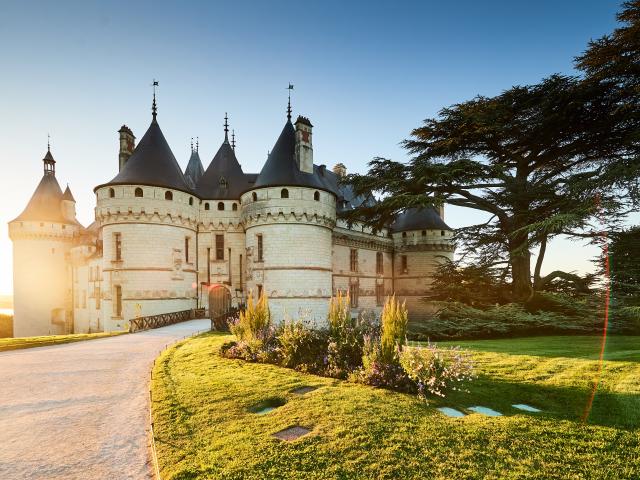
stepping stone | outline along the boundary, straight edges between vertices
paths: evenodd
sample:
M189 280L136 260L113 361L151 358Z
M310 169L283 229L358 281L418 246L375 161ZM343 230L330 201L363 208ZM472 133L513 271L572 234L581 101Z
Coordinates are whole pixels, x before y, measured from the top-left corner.
M287 441L292 441L297 439L311 432L311 430L304 427L299 426L295 426L279 431L272 435L280 440Z
M473 406L475 407L470 407L469 410L478 413L488 416L496 417L498 416L502 416L502 413L496 411L490 408L481 406Z
M517 409L529 412L541 412L541 410L526 404L515 404L511 406Z
M263 415L268 413L286 404L286 400L279 398L270 398L259 403L250 408L249 407L249 412L259 415Z
M265 407L261 409L254 412L255 414L259 415L263 415L275 410L276 407Z
M291 390L291 394L292 393L300 395L303 395L317 389L317 387L309 386L304 386Z
M452 408L448 407L438 407L437 410L449 417L456 417L454 418L464 417L465 415L464 413Z

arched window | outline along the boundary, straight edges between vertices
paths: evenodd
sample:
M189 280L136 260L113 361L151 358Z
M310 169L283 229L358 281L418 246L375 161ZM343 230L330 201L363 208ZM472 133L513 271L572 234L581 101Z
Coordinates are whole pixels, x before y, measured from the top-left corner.
M406 232L402 232L402 238L406 238L407 237L407 233Z
M165 194L165 200L173 200L173 195L171 191L166 191Z
M315 191L314 194L314 199L315 201L319 201L320 199L320 193L317 191Z
M217 207L218 210L221 211L225 210L225 207L224 202L218 202Z
M443 229L441 232L441 236L445 236L445 232Z
M289 198L289 191L285 188L281 190L281 198Z
M209 210L210 208L210 206L208 202L206 202L204 208L205 210Z
M110 198L114 198L115 196L115 192L113 188L110 188L109 191L109 196Z
M257 201L257 196L256 192L253 192L252 195L252 199L254 202Z
M233 211L237 211L238 207L237 203L233 203L232 205L232 209Z
M427 234L426 230L422 230L421 235L422 233L422 235L424 238Z
M192 206L193 204L193 197L190 197L189 200L189 205Z
M137 188L136 188L134 193L135 197L143 197L143 189L139 187Z

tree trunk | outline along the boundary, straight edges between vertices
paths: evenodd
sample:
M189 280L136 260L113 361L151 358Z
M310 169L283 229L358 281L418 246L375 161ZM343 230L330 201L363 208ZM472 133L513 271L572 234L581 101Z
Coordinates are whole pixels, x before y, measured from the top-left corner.
M513 301L520 303L524 303L529 300L532 292L531 271L531 264L530 266L531 257L526 240L522 241L514 241L510 246L510 252L509 252L512 271L512 293Z

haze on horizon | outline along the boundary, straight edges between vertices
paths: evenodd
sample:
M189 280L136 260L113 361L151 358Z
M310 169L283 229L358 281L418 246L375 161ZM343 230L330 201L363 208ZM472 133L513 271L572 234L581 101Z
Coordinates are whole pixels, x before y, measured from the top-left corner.
M5 226L0 239L0 294L12 293L12 253L6 225L24 209L42 175L42 161L50 132L57 177L63 189L68 182L77 202L78 219L86 226L93 221L94 187L113 178L117 172L118 128L127 123L139 140L150 122L151 81L158 78L159 123L180 165L186 167L191 137L198 137L205 169L223 139L222 122L226 111L237 138L237 156L246 172L259 172L284 123L288 82L294 83L293 110L313 121L315 162L321 164L344 163L350 172L365 172L367 162L376 156L408 159L399 143L427 117L435 116L441 108L479 95L494 95L513 85L533 83L555 72L573 74L572 59L586 48L588 41L614 30L618 0L524 3L517 5L506 0L483 2L464 1L451 5L433 2L359 2L343 3L249 2L113 2L107 5L90 2L3 2L0 6L0 42L4 67L0 82L4 114L0 119L0 155L3 171L0 193L0 222ZM546 268L581 272L592 271L596 248L562 240L552 243L545 260ZM473 210L447 207L445 219L453 228L478 222L482 217Z

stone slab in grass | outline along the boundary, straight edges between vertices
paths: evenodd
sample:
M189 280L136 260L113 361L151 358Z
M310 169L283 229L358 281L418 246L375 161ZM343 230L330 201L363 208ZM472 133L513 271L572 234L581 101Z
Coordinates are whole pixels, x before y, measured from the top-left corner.
M280 440L287 441L293 441L311 432L311 430L304 427L299 426L295 426L279 431L272 435Z
M286 399L274 397L265 400L255 405L249 409L250 412L255 414L262 415L266 414L282 406L286 403Z
M438 407L437 410L449 417L458 418L463 417L466 415L464 413L455 409L448 407Z
M476 406L468 408L471 411L488 416L496 417L498 416L502 416L502 413L499 412L487 407L481 406Z
M512 407L516 408L516 409L524 411L537 413L542 411L539 409L526 404L513 404Z
M291 390L291 394L292 393L300 395L303 395L317 389L317 387L309 386L302 386Z

